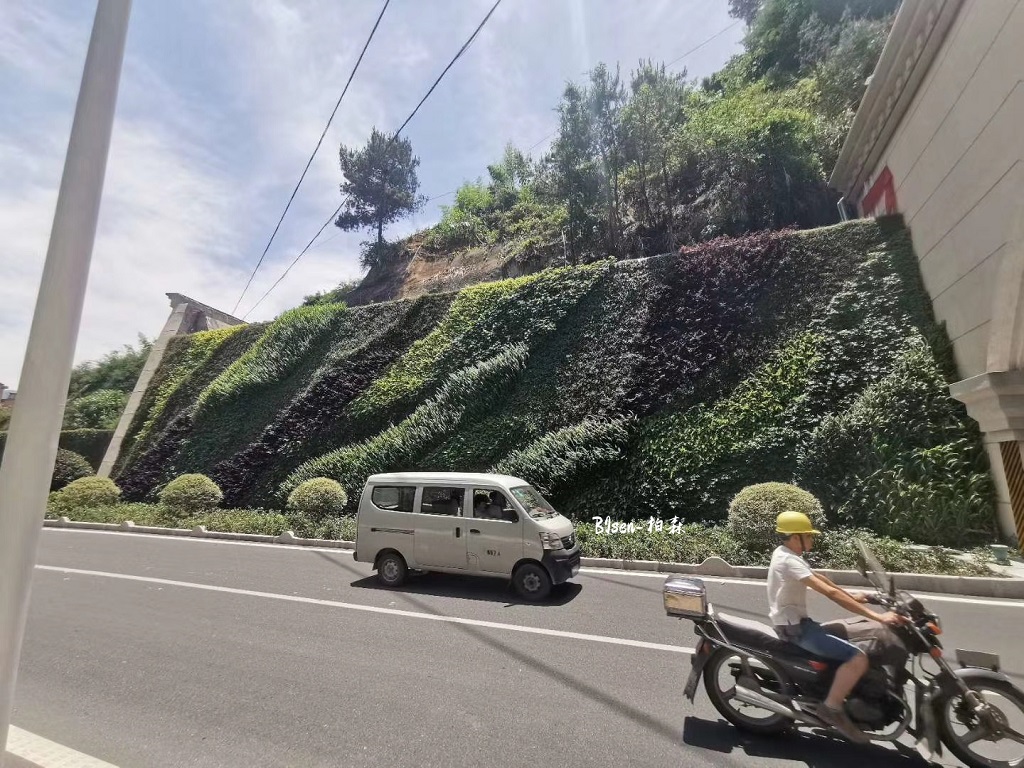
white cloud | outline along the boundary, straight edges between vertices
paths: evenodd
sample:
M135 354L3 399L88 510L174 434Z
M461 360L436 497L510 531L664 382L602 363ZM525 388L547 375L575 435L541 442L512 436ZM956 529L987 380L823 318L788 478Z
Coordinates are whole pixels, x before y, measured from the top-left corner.
M76 360L95 359L143 334L156 335L168 315L167 291L180 292L230 312L331 112L382 4L331 0L258 0L244 4L202 0L174 7L152 0L134 5L102 206ZM465 179L483 175L509 139L525 149L556 127L554 108L565 82L600 60L623 62L624 74L642 56L672 59L728 22L724 8L709 12L702 2L656 1L626 8L613 0L505 2L406 130L420 159L421 192L430 196L450 191ZM0 35L0 154L0 228L0 381L16 384L48 239L93 12L70 0L41 0L5 3ZM362 143L372 126L391 131L403 120L491 6L492 0L438 0L429 4L393 0L274 243L238 311L243 315L275 281L339 202L338 144ZM358 275L358 233L340 233L332 225L249 320L264 320L300 302L303 296ZM705 72L721 63L742 32L737 30L695 56ZM394 236L431 224L444 197L418 216L391 229Z

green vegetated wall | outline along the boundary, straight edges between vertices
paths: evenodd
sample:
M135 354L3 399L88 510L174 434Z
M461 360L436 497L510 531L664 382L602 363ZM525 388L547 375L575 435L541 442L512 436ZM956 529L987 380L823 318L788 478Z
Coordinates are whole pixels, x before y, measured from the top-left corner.
M820 497L833 524L862 526L932 544L988 539L995 530L994 492L977 428L945 388L955 375L947 334L935 324L908 236L900 218L858 221L816 230L775 232L715 241L668 256L555 269L446 294L353 308L332 305L298 308L269 323L175 338L130 430L115 476L129 499L146 499L177 473L202 471L218 481L230 506L280 507L291 489L307 477L328 476L343 482L354 508L365 476L379 471L418 470L501 471L519 476L541 488L564 513L577 517L723 519L730 499L743 485L765 481L794 481Z

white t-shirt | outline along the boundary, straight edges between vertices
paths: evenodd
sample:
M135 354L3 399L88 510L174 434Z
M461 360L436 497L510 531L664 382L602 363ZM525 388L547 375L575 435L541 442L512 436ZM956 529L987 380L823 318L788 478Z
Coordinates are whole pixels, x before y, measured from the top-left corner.
M774 625L800 624L801 619L808 617L806 603L806 586L800 580L812 575L812 570L802 558L785 546L779 546L773 553L769 568L767 586L770 611L770 619Z

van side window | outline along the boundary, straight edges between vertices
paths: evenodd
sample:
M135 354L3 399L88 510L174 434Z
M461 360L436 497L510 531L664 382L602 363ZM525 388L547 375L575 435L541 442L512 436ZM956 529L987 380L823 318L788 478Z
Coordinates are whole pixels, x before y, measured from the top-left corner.
M374 505L380 509L412 513L416 489L415 486L378 486L373 489L371 498Z
M505 495L499 491L491 489L474 489L473 517L477 519L489 519L518 522L518 515L511 503Z
M465 489L457 487L437 487L425 486L423 490L420 512L428 514L456 516L461 514L465 493Z

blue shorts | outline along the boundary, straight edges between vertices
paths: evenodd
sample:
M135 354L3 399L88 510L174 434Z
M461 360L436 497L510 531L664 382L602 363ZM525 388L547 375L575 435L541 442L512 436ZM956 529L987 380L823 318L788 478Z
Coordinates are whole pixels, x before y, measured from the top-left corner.
M834 635L828 634L821 625L809 618L804 618L799 625L780 629L780 636L795 645L822 658L844 663L861 653L860 649L848 642Z

